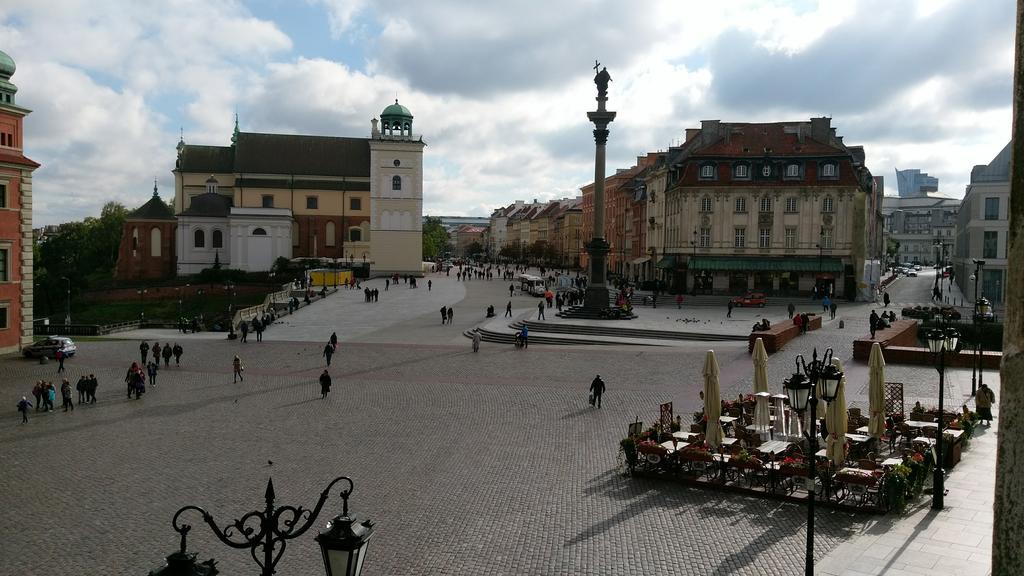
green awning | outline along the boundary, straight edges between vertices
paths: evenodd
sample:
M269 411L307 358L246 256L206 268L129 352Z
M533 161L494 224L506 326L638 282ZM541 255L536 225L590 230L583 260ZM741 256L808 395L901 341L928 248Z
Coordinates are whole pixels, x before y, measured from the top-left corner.
M697 257L692 259L690 270L729 271L746 271L750 272L767 271L790 272L843 272L843 267L842 259L831 257L819 259L815 257L807 258L761 258L739 257Z
M662 258L656 265L657 268L669 269L674 268L675 264L675 256L667 255L662 257Z

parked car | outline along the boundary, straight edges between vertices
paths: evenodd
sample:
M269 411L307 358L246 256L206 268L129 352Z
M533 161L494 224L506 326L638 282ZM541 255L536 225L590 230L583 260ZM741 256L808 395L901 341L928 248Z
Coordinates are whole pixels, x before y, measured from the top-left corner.
M38 357L45 356L51 358L55 357L55 354L58 349L63 349L65 355L68 357L74 356L78 348L71 338L58 336L53 336L38 341L24 348L22 353L26 357Z
M917 265L916 263L913 268L914 271L921 271L922 269L921 265Z
M909 270L907 274L910 277L916 277L918 276L917 271L913 270Z
M755 306L760 307L764 307L767 302L767 298L764 293L756 292L751 292L742 296L738 296L732 299L731 301L734 306L743 307L751 307Z

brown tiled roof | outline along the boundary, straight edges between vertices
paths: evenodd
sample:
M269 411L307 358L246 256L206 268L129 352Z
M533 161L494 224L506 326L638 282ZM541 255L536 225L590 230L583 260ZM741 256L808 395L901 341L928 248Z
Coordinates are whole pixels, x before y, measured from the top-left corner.
M188 208L181 213L182 216L216 217L223 218L228 216L233 203L232 199L224 195L212 192L207 192L193 197Z
M357 138L253 133L241 132L238 136L234 158L235 173L293 174L333 176L351 176L370 177L370 150L367 138Z
M127 219L134 220L176 220L173 211L159 196L154 195L145 203L137 209L128 214Z
M15 164L26 166L33 168L38 168L40 164L28 158L22 154L11 150L0 150L0 162Z
M216 173L234 173L234 148L230 147L191 145L186 144L182 149L178 166L179 170L187 172Z
M835 155L848 153L843 148L813 140L810 136L810 124L806 122L786 122L782 123L722 123L722 129L728 131L728 137L706 146L693 149L693 156L746 156L759 157L765 154L765 148L769 149L771 154L777 156L795 155L799 156L816 155ZM801 127L805 130L802 143L796 132L795 127Z

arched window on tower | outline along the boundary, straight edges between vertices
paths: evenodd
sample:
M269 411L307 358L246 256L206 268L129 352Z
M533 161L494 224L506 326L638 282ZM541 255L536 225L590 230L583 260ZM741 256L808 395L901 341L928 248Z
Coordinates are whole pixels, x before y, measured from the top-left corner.
M212 248L223 248L223 234L221 230L214 230L212 233Z
M194 231L194 248L205 248L205 234L202 229L198 229Z
M409 123L405 123L403 126L403 135L406 136L411 136L411 127Z
M336 228L334 222L328 221L325 226L325 245L331 247L335 246Z
M400 191L402 188L402 183L401 176L395 175L392 179L392 191Z
M138 250L139 242L139 235L137 227L133 227L132 238L132 245L133 255Z
M157 227L153 227L151 230L151 236L150 240L151 248L151 257L161 257L162 235L161 230Z
M266 230L258 227L253 230L252 235L255 236L266 236L267 234Z

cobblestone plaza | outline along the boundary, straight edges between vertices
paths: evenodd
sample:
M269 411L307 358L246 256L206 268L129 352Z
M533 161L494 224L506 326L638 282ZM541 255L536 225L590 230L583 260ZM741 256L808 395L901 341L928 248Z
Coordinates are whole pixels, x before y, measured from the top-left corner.
M320 351L329 333L319 326L307 342L280 340L291 328L272 326L263 343L181 338L185 351L181 367L164 369L141 401L124 399L125 368L138 357L138 340L80 342L78 355L67 362L68 379L94 372L100 381L99 402L70 412L32 413L23 426L12 405L40 378L55 379L56 366L12 357L0 358L1 391L13 410L0 424L0 452L3 456L0 556L7 574L145 574L178 546L169 519L185 503L206 507L222 525L262 507L265 482L273 476L279 504L312 506L326 482L343 473L356 482L350 509L378 525L368 550L365 574L638 574L796 574L804 566L805 506L695 489L661 481L625 478L617 468L617 444L635 417L650 423L662 402L674 401L677 415L698 411L704 344L672 348L628 347L532 347L525 351L488 343L475 355L460 331L481 321L482 301L504 304L508 283L458 283L435 276L433 292L416 291L422 302L382 291L379 305L363 305L361 293L345 291L305 310L311 323L336 326L343 341L330 369L335 384L328 399L321 401L317 379L324 366ZM866 403L867 367L849 364L851 338L866 331L866 321L848 317L843 331L832 322L770 358L771 390L779 389L795 354L830 344L848 365L850 404ZM222 546L197 517L191 518L190 550L217 559L223 574L256 573L249 554ZM751 361L745 344L716 343L724 399L751 391ZM871 518L822 508L816 519L816 556L820 558L863 527ZM280 574L320 574L323 565L312 532L290 543L277 569ZM907 401L933 402L935 372L931 369L889 366L888 377L908 384ZM374 316L365 306L390 306L393 324L345 338L346 323L372 326ZM609 385L601 411L586 405L586 389L596 372ZM970 382L970 371L951 371L947 396L956 406ZM456 326L440 326L433 299L442 300L456 301ZM244 383L231 383L231 358L239 353L246 368ZM329 501L317 526L341 510L338 498ZM535 300L516 298L517 309L528 311ZM294 328L305 319L298 313L287 322Z

